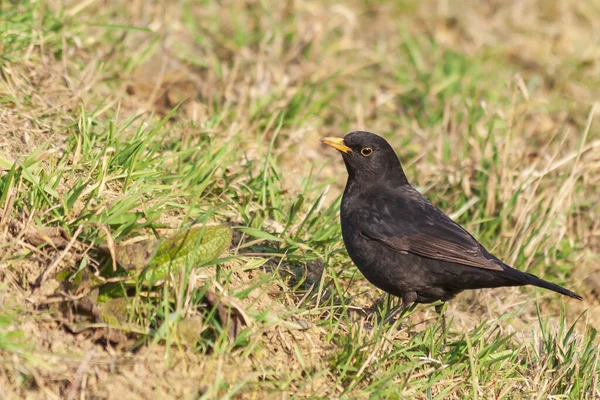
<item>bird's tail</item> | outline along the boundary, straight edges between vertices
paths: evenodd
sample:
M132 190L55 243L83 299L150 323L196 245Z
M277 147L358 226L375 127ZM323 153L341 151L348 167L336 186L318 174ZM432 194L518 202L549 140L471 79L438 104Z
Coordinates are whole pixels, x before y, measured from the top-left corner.
M582 296L575 293L558 285L552 283L539 278L534 275L526 273L522 273L523 274L518 278L522 278L523 283L543 288L548 289L569 297L574 298L578 300L583 300Z

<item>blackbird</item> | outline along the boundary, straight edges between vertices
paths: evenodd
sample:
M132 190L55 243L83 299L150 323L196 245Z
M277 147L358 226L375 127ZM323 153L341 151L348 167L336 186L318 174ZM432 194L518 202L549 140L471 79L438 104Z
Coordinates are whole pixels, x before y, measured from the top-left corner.
M329 137L321 139L323 143L341 152L348 174L348 179L342 198L340 216L343 240L349 256L369 282L386 292L402 299L402 306L384 320L388 321L404 309L415 303L446 302L464 290L495 287L533 285L554 291L582 301L578 294L528 273L521 272L507 265L490 253L468 232L435 206L409 184L396 153L386 140L372 133L358 131L350 133L343 138ZM435 308L441 313L441 305Z

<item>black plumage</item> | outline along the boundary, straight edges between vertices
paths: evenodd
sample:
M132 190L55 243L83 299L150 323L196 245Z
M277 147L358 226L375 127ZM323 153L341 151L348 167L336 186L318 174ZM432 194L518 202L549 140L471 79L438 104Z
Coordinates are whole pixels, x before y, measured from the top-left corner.
M388 293L402 298L403 309L414 303L446 302L463 290L512 286L532 285L548 289L579 300L582 297L571 291L527 273L513 269L488 252L472 235L436 207L409 184L399 160L392 147L382 138L371 132L351 132L343 138L323 138L322 142L340 151L348 172L348 179L342 200L340 216L343 238L348 254L359 269L372 284Z

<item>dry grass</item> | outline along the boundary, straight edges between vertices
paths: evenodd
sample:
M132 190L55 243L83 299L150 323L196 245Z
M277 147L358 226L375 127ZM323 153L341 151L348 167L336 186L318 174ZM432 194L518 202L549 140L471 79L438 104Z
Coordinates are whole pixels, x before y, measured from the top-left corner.
M600 259L600 133L598 128L600 83L600 2L497 1L347 2L176 2L120 2L91 0L80 2L0 2L0 398L288 398L292 397L385 398L600 398L597 329L600 324L596 273ZM433 308L422 306L402 320L402 326L368 328L349 309L370 305L381 294L363 279L343 252L335 205L345 182L345 170L337 155L321 147L317 138L362 129L382 134L397 148L411 182L506 262L582 293L586 299L580 304L532 287L466 292L450 304L451 332L442 336ZM149 332L134 349L110 345L90 331L72 335L54 306L61 285L52 277L36 283L43 271L98 267L91 245L105 242L108 231L116 241L140 234L152 236L200 219L250 228L236 232L229 261L196 273L188 287L172 289L192 303L205 283L249 315L252 323L233 344L216 329L195 347L182 346L172 334L178 327L166 317L182 311L153 304L154 317L144 321ZM62 227L73 236L70 248L33 245L29 233L32 227Z

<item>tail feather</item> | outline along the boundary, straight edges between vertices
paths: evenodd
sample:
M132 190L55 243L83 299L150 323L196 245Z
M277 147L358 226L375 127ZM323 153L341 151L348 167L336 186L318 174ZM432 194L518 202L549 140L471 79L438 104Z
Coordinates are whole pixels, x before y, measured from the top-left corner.
M579 295L574 292L552 283L539 278L534 275L526 273L522 273L519 277L523 283L543 288L548 289L569 297L574 298L578 300L583 300L582 296Z

